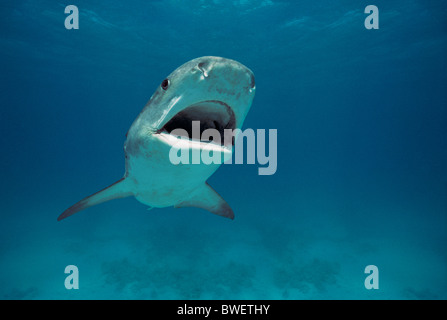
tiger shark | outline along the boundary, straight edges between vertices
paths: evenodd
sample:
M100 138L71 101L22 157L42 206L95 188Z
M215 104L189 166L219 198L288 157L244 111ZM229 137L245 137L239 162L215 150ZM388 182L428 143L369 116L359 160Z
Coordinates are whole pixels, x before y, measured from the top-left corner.
M224 159L231 157L234 147L234 139L211 139L207 141L200 139L194 139L191 133L193 122L200 123L200 133L204 132L208 129L214 129L221 133L228 130L240 129L251 106L255 93L255 81L252 71L237 61L220 57L207 56L194 59L180 66L164 79L129 129L124 146L125 160L125 172L123 177L106 188L87 197L65 210L57 219L59 221L87 208L110 200L132 196L142 203L152 207L161 208L173 206L177 208L186 207L198 207L220 216L234 219L234 212L227 203L206 181L218 168L221 163L206 163L173 164L169 155L173 148L185 148L200 152L211 149L222 154ZM178 134L179 130L187 134Z

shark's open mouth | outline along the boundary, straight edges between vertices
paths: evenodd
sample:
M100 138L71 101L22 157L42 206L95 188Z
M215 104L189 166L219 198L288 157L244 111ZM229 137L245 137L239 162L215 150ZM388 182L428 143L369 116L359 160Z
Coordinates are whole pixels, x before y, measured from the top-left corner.
M183 129L175 132L175 133L184 132L179 136L185 136L193 140L199 140L205 142L209 142L211 141L220 145L233 144L233 140L226 142L224 139L224 130L229 129L234 130L236 126L235 114L229 105L221 101L215 100L209 100L194 104L181 111L166 123L160 131L170 133L176 129ZM207 133L214 132L212 135L207 134L203 134L206 129L212 129L214 130ZM198 132L200 132L200 136L196 136Z

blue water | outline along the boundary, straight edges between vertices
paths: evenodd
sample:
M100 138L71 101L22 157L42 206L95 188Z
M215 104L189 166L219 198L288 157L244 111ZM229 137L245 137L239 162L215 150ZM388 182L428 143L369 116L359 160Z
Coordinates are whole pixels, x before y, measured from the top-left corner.
M252 0L103 2L11 1L0 3L0 70L1 74L0 117L1 174L0 185L0 299L447 299L447 5L441 1L410 0L388 1L300 1ZM239 60L254 72L258 91L243 128L278 129L278 171L272 176L258 176L258 165L223 165L208 181L232 207L236 216L234 222L196 208L148 210L132 197L97 205L58 223L55 219L69 206L119 179L124 172L123 145L128 128L160 83L171 71L187 61L207 54ZM65 30L66 5L74 4L80 9L79 30ZM364 7L374 3L379 9L379 30L366 30ZM79 289L67 290L64 285L66 265L77 265L79 272ZM379 289L365 289L365 266L374 264L379 270Z

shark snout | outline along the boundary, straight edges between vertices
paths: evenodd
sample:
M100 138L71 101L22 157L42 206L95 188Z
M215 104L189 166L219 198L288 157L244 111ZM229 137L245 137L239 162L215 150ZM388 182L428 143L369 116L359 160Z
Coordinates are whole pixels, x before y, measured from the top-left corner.
M248 69L248 71L247 71L249 74L250 80L249 85L251 89L255 89L255 78L253 72L250 72L252 71Z
M230 87L236 90L242 88L251 90L255 89L255 78L253 72L248 68L242 64L234 60L220 57L202 57L197 60L196 68L201 71L202 74L205 79L212 81L218 78L222 80L221 86ZM230 86L227 85L229 82Z

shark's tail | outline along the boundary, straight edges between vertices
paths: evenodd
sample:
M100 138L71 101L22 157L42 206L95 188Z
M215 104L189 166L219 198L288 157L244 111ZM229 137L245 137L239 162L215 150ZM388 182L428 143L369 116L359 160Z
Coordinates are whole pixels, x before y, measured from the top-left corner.
M127 197L133 195L129 190L127 186L127 182L124 177L117 181L108 187L89 196L80 201L69 208L62 213L57 219L59 221L68 217L74 214L79 211L83 210L87 208L110 200L115 199Z

